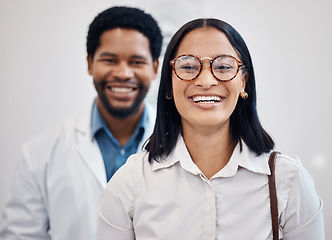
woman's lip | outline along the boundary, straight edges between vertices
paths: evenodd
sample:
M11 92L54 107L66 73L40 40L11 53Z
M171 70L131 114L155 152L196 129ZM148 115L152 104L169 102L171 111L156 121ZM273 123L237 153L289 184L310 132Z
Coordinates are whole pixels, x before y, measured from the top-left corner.
M219 95L215 95L213 94L211 95L195 95L188 98L192 104L193 104L197 107L201 108L202 109L210 109L215 107L221 104L225 98L225 97Z
M211 94L207 95L205 94L203 95L197 94L190 97L188 98L190 99L195 103L218 103L222 101L225 97L222 96L217 94Z

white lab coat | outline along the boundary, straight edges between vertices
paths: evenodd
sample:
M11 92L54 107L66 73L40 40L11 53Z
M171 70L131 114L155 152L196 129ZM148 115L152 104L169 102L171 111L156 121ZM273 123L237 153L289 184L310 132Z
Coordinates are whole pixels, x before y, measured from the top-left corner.
M0 235L0 239L14 239L37 240L41 239L64 240L91 240L95 239L98 215L97 211L102 192L106 185L106 173L101 153L96 139L91 140L91 114L92 106L81 113L69 118L30 141L23 146L22 157L18 163L12 186L10 190L8 201L4 209ZM148 121L144 136L138 148L138 152L145 141L152 133L155 119L155 111L146 103L148 113Z

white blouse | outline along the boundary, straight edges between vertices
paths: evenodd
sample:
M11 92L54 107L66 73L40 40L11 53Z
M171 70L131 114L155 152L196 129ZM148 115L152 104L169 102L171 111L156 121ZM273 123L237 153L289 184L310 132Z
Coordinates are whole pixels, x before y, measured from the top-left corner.
M106 186L99 208L99 218L97 234L97 240L115 239L120 240L134 239L141 240L211 240L215 239L238 240L257 240L272 239L272 233L268 179L270 172L268 161L269 154L264 154L258 157L243 143L242 153L240 149L240 144L237 145L228 164L211 178L207 179L197 166L193 162L185 145L183 138L179 137L178 143L173 151L165 161L149 163L147 152L132 155L124 166L120 168ZM278 158L276 164L276 182L279 212L280 236L284 240L324 240L324 227L322 211L322 203L315 190L313 180L298 158L294 158L281 154Z

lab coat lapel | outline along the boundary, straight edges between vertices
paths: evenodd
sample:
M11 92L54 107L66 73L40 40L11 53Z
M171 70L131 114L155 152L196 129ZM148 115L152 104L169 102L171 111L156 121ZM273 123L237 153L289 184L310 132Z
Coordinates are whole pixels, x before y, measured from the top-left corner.
M105 188L107 182L106 178L106 174L103 160L102 155L97 142L94 138L91 140L91 115L92 105L90 108L83 112L79 117L76 125L77 143L77 150L82 159L87 165L100 184L103 189Z
M91 139L91 118L92 105L81 114L80 115L77 120L76 127L77 150L82 159L87 165L94 175L100 184L102 188L105 188L107 181L105 168L101 152L97 142L95 138ZM144 135L142 140L139 144L137 151L140 152L145 141L149 138L152 133L156 115L155 109L149 105L150 104L145 103L147 108L148 118Z
M150 105L146 102L145 103L145 108L146 106L148 116L147 121L145 127L145 131L142 140L138 145L137 152L141 152L144 145L151 135L153 131L154 127L155 120L156 116L156 110Z

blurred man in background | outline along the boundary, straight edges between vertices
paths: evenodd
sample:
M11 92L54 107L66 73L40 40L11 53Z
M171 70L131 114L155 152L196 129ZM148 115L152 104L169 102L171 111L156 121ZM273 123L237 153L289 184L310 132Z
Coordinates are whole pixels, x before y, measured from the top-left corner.
M101 12L90 25L87 38L87 52L88 72L92 76L97 95L95 101L84 111L79 114L66 119L56 126L49 129L25 144L22 151L22 157L18 163L10 191L8 200L3 213L2 225L0 231L0 239L15 239L90 240L95 239L97 220L97 207L103 190L107 182L130 155L142 149L144 143L152 133L155 116L155 111L144 100L152 80L156 79L162 43L162 34L156 21L148 14L136 8L120 7L114 7Z

